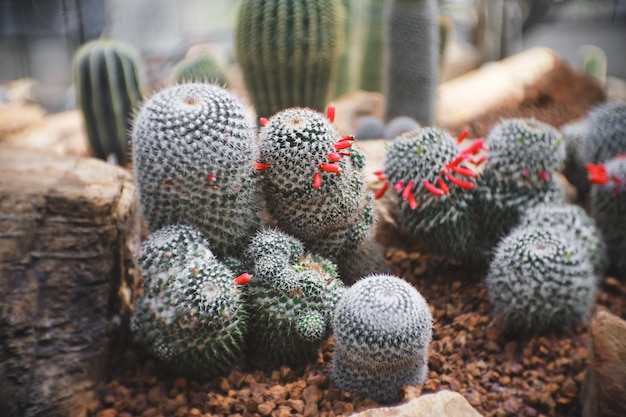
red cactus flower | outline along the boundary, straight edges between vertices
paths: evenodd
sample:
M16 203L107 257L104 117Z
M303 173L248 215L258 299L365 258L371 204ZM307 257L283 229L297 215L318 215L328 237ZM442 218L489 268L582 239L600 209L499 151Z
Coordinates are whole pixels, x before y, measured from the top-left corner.
M587 162L586 167L591 184L596 185L604 185L609 182L609 178L607 170L605 165L601 163L596 165Z

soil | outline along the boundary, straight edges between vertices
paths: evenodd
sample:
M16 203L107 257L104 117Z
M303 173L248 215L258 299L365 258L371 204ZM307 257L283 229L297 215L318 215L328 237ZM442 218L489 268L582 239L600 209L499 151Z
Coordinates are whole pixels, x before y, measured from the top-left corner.
M434 318L433 339L430 346L428 377L422 387L412 386L403 388L403 403L424 393L430 393L445 389L460 392L483 416L581 416L579 395L589 357L587 329L585 324L560 332L521 339L503 334L492 316L491 306L480 275L469 275L458 265L434 256L395 249L386 253L392 272L412 283L428 301ZM379 406L373 400L338 389L328 378L334 344L332 337L319 353L317 361L299 369L284 367L271 371L233 372L227 376L201 383L168 372L138 346L131 346L110 380L99 392L90 409L89 416L105 417L210 416L342 416ZM626 319L626 284L608 276L597 293L595 309L604 308Z

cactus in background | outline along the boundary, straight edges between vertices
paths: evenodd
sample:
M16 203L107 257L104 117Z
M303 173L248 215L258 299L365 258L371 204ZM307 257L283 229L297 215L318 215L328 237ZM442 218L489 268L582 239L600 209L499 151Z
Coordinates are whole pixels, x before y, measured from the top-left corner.
M176 83L196 82L216 84L222 86L226 86L227 82L227 77L225 72L220 66L215 58L207 54L202 54L191 58L185 59L178 63L173 69L174 79Z
M322 111L325 107L334 83L343 37L343 6L340 0L307 0L303 1L289 0L243 0L240 5L235 36L235 45L237 60L241 68L249 95L258 115L268 117L284 109L297 106L308 107Z
M206 237L191 226L170 225L156 231L143 243L138 261L144 277L143 291L137 300L131 324L135 337L147 345L157 357L189 376L202 379L219 374L227 373L240 362L246 327L245 301L235 281L236 275L213 255Z
M267 207L278 228L303 241L308 249L338 264L343 282L350 282L359 277L350 276L351 268L346 266L354 261L360 245L371 239L375 216L371 204L371 196L367 194L361 171L364 164L363 154L352 147L353 137L340 138L330 121L320 113L310 109L292 108L278 113L264 123L259 135L261 153L259 166L261 170L260 181L263 191L267 197ZM378 255L381 265L377 272L387 269L382 255Z
M248 352L251 360L255 365L276 367L285 364L292 366L298 366L311 360L316 356L317 350L330 334L330 326L331 316L344 287L337 277L335 266L328 261L305 251L301 242L295 238L277 230L265 229L258 232L244 255L244 261L251 266L252 279L247 287L249 322Z
M559 128L565 143L566 156L564 164L561 172L569 182L576 188L578 195L578 199L584 207L589 194L590 190L590 184L587 176L586 161L582 151L582 143L586 134L587 125L582 121L567 124Z
M551 126L533 119L506 119L494 126L487 135L486 142L489 152L487 162L478 182L478 207L482 221L481 228L481 238L491 248L512 229L516 226L522 213L528 208L541 203L564 202L563 191L554 178L554 172L562 167L565 159L565 148L561 135Z
M337 70L337 75L333 97L338 97L352 90L351 85L351 64L350 59L351 57L350 50L352 46L351 43L353 41L352 26L354 23L354 19L352 7L350 0L341 0L341 4L343 8L343 37L344 41L341 46L341 50Z
M530 208L524 212L520 220L518 227L526 227L530 226L552 230L558 230L570 235L572 241L576 241L580 245L585 248L588 257L591 262L594 269L594 274L603 279L607 264L606 246L603 240L601 232L596 226L593 219L588 215L582 207L573 204L559 203L544 203Z
M486 283L489 295L504 328L512 332L521 331L532 333L539 333L553 329L558 329L582 322L586 317L591 307L598 280L594 273L585 248L560 229L548 230L541 226L516 228L498 244L486 278Z
M357 119L355 136L358 140L377 139L383 138L383 130L385 125L381 120L374 116L368 115L367 116L363 116Z
M392 140L404 133L420 128L420 125L413 119L407 116L401 116L393 119L388 122L385 127L383 131L383 138L388 140Z
M607 102L597 106L588 113L583 122L586 126L582 144L582 153L586 162L596 164L605 162L623 153L626 153L626 119L626 102Z
M384 68L384 92L387 99L385 119L388 121L399 116L410 116L424 126L433 125L439 66L439 43L438 6L436 0L392 0L386 25L386 52Z
M447 132L428 127L407 132L391 142L385 156L384 171L388 181L382 190L391 187L401 196L400 209L400 224L430 251L464 261L468 266L481 261L480 251L479 226L474 210L474 192L477 175L470 165L477 162L473 157L482 149L482 141L478 141L464 150L459 149L455 141Z
M199 83L191 83L172 86L157 93L144 103L135 120L132 134L134 171L137 182L141 207L151 232L169 224L193 222L209 239L212 251L220 257L239 255L259 227L259 197L254 166L258 153L253 122L247 118L244 107L232 93L218 86Z
M361 90L376 92L383 92L383 71L382 58L384 54L384 44L385 4L385 0L369 0L369 7L368 16L366 24L366 36L363 48L363 56L361 65L360 86Z
M438 48L440 66L443 65L445 57L446 52L449 45L452 41L452 37L454 28L454 24L452 20L448 17L444 15L438 15L439 41L439 50Z
M332 321L335 335L335 349L332 361L331 378L338 387L371 398L380 403L391 403L400 401L399 391L402 386L422 384L427 376L428 348L432 334L433 320L426 301L420 293L408 283L400 278L390 275L372 275L360 280L347 289L337 305Z
M590 198L591 208L591 214L602 233L607 246L607 250L610 264L610 272L621 278L626 277L626 159L626 155L620 155L602 164L588 164L589 175L592 186Z
M120 165L127 165L131 159L128 134L130 130L132 114L142 99L140 72L142 64L138 53L131 46L119 41L102 39L89 42L82 46L75 54L72 65L74 82L77 94L77 101L83 114L91 151L98 158L106 160L113 154Z

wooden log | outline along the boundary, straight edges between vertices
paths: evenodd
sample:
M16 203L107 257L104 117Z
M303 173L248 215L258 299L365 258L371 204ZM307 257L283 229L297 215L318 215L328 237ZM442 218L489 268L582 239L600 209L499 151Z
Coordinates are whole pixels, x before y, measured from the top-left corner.
M132 254L139 244L139 219L137 198L132 176L124 170L94 159L80 158L44 153L0 142L0 414L10 416L83 416L94 391L106 377L116 353L124 340L138 277Z

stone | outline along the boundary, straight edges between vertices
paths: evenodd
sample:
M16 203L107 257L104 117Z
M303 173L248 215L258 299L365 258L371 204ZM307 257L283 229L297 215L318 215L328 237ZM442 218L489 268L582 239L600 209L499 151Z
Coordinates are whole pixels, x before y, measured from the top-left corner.
M126 171L95 159L62 156L0 142L0 382L0 409L3 415L82 417L93 398L95 389L106 380L114 362L121 355L128 328L128 323L139 277L133 254L139 246L139 217L137 197L132 176Z
M626 358L626 321L615 315L605 310L600 310L590 319L589 330L591 355L581 393L581 402L583 406L582 417L611 417L626 416Z
M366 410L352 415L351 417L479 417L481 416L460 393L447 390L443 390L433 394L424 394L419 397L414 399L407 403L393 407L384 407Z

